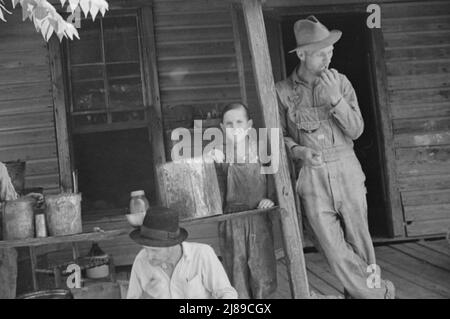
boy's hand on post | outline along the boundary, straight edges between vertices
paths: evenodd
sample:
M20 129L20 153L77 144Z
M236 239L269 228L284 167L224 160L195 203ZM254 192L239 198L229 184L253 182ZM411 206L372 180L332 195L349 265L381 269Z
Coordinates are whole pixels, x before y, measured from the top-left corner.
M324 87L327 93L330 98L332 105L335 106L339 102L342 97L342 95L340 91L339 78L338 72L334 69L326 69L321 73L320 77L320 81Z
M257 208L260 209L265 209L270 208L274 206L274 202L269 199L262 199L259 203Z

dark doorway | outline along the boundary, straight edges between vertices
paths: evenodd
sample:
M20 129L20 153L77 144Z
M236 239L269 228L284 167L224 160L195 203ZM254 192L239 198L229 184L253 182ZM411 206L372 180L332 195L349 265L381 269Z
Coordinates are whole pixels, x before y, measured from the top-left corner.
M117 213L129 206L130 192L136 190L144 190L148 199L154 205L156 201L155 186L151 148L147 128L126 130L102 132L74 135L73 142L74 164L79 173L79 188L82 195L83 213L92 214L96 211L106 211L106 215Z
M349 14L315 14L317 18L330 29L340 29L343 33L341 38L334 46L334 54L330 67L336 69L347 76L355 89L365 124L364 134L355 142L355 151L366 175L369 226L372 236L381 237L387 237L388 232L386 210L384 205L385 201L383 197L382 186L382 172L380 164L379 147L377 140L378 129L376 125L375 113L371 90L372 83L370 74L369 53L369 38L365 14L353 13ZM307 17L300 15L298 16L290 16L282 19L281 28L286 71L287 75L291 74L298 63L297 55L286 53L295 47L295 39L293 31L293 25L299 19Z

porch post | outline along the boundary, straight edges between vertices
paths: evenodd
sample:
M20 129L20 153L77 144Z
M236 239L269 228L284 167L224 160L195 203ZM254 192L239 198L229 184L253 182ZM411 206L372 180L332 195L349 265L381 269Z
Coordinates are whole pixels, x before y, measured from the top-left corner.
M55 125L57 140L58 163L59 167L59 176L60 190L63 192L68 192L72 190L71 161L69 143L69 133L67 127L67 121L65 101L64 81L63 74L63 68L61 58L61 51L60 44L57 38L55 36L50 38L48 44L52 89L52 95L54 107Z
M282 134L279 134L279 166L278 170L274 176L279 205L282 211L281 216L282 232L287 266L293 298L309 298L309 288L303 252L303 245L298 221L296 212L296 208L291 181L289 173L287 157L283 138ZM259 102L263 111L265 128L279 128L279 118L278 107L267 39L261 4L261 0L241 0L243 9L248 36L249 45L252 57L253 70Z
M150 119L149 126L150 140L152 151L154 171L154 175L156 179L156 194L158 205L165 205L166 201L166 188L164 182L164 178L161 171L158 167L162 164L166 162L164 142L163 124L159 82L157 68L157 56L155 46L155 39L154 22L152 2L141 8L142 16L143 48L143 57L145 80L147 96L147 104L150 105L149 110L149 115Z

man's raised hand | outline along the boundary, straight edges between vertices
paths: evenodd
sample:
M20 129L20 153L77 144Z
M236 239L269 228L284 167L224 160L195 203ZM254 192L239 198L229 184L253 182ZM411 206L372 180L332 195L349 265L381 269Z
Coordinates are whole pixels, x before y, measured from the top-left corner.
M320 77L320 81L324 87L327 93L330 98L332 104L335 105L338 103L342 96L340 89L339 77L338 72L334 69L326 69L321 73Z

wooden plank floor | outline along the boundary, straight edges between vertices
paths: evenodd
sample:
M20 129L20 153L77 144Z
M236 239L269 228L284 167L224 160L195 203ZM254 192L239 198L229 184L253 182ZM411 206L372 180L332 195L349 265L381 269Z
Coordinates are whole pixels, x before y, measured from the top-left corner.
M381 269L382 278L391 280L396 287L397 299L450 299L450 245L446 240L430 241L432 240L385 245L376 247L377 262ZM317 294L324 295L343 297L343 287L330 269L323 256L318 253L305 253L310 289ZM273 298L280 299L291 298L286 268L282 258L278 263L278 289Z

